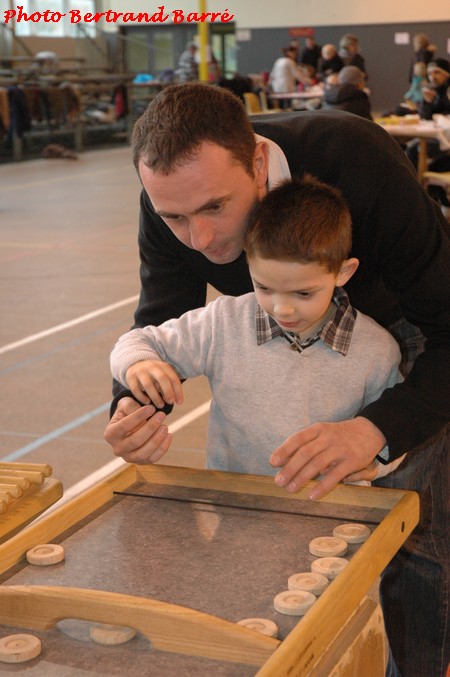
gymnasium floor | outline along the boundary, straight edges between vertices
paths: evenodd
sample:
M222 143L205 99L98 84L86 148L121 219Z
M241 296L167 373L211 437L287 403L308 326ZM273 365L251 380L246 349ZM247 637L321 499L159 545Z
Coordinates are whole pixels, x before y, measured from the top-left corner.
M117 338L131 326L139 288L137 238L139 183L126 146L114 149L91 151L79 155L78 160L41 159L0 166L0 256L1 264L0 385L2 396L0 415L0 461L51 463L54 477L61 480L68 497L112 470L118 462L102 437L108 418L111 388L109 353ZM165 463L203 467L208 403L210 395L206 380L202 377L184 384L185 403L170 415L168 422L175 436Z

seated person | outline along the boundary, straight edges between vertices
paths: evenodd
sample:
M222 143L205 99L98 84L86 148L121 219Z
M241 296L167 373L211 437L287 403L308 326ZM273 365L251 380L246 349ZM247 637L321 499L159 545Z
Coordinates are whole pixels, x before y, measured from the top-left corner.
M180 380L202 374L208 377L213 396L209 420L206 465L211 469L268 475L276 475L275 451L291 432L320 420L338 421L357 416L362 407L377 399L383 390L401 381L399 346L391 335L373 320L352 308L342 286L352 277L360 262L355 258L348 258L351 247L351 219L349 210L339 190L308 175L301 179L286 180L267 194L251 215L245 245L254 292L238 297L221 296L203 308L193 310L160 325L134 329L120 337L111 355L111 372L143 404L153 403L157 407L184 401ZM345 478L350 482L368 481L389 472L400 464L402 458L386 466L377 462ZM148 460L155 462L166 452L160 452Z
M329 78L335 78L335 84L333 80L327 79L322 106L325 109L335 109L344 110L366 118L372 120L370 99L364 90L365 80L364 73L355 66L345 66L339 73L330 75Z
M417 111L420 106L423 102L423 95L422 91L423 87L427 85L427 67L425 63L421 61L416 61L413 66L413 75L410 87L404 95L404 102L403 106L408 109L408 112Z
M321 59L319 66L319 74L322 80L325 80L330 74L339 72L345 65L336 48L333 44L327 44L322 47Z
M421 117L426 120L431 120L435 114L450 115L450 99L448 95L448 91L450 86L450 65L448 60L442 58L438 58L429 63L427 67L427 84L422 89L422 94L423 100L418 109ZM450 154L446 151L441 151L439 147L439 143L437 139L432 139L427 142L427 153L431 161L428 168L431 171L450 171ZM416 168L417 166L419 141L415 140L407 145L407 155Z
M365 80L368 80L364 58L359 51L359 40L354 34L346 34L340 38L338 55L342 58L345 66L355 66L364 73Z

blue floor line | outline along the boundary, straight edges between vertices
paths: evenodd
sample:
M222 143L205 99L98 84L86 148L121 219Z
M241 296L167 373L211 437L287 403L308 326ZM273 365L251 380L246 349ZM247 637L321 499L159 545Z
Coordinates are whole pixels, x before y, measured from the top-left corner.
M69 431L82 425L97 416L109 410L110 402L108 401L95 409L72 421L61 427L56 429L45 435L37 439L31 443L9 454L1 460L5 462L13 462L47 443L56 439Z

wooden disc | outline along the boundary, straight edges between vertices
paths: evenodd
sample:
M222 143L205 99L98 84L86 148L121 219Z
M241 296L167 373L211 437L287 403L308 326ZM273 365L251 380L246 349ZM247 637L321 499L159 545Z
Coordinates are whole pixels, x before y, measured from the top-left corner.
M344 568L348 564L348 560L344 558L338 557L325 557L314 560L311 564L311 572L318 573L322 574L331 580L337 577L337 576Z
M40 655L41 651L41 642L39 638L33 635L27 634L13 634L0 639L0 661L6 663L22 663L33 659Z
M348 543L361 543L365 542L370 535L370 529L366 525L360 524L354 524L350 523L340 525L334 528L333 532L333 536L344 540Z
M318 557L338 557L346 553L348 549L348 542L340 538L324 536L326 537L318 537L311 540L309 544L309 549L310 553Z
M288 590L301 590L306 591L318 596L325 590L329 583L329 579L325 576L323 574L310 572L304 572L300 573L296 573L289 577L288 582Z
M276 638L278 635L279 628L275 622L269 619L265 618L256 617L254 618L246 618L241 620L237 622L237 624L258 632L268 636Z
M136 630L127 627L104 624L99 624L90 626L90 638L96 643L104 645L116 645L125 643L131 640L136 634Z
M65 554L64 549L61 545L53 544L42 544L34 547L27 551L26 555L27 561L31 564L41 566L46 566L58 563L64 560Z
M304 615L317 599L316 596L309 592L300 590L287 590L277 594L274 599L274 606L275 610L282 614L289 615L300 616Z

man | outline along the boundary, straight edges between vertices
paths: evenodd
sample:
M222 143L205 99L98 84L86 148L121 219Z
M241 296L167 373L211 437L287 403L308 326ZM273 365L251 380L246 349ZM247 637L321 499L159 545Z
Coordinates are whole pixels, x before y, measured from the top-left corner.
M134 326L157 325L205 303L207 282L224 294L240 295L253 290L243 248L248 217L256 203L281 180L307 172L341 189L349 205L353 223L352 255L360 260L360 267L347 285L351 303L389 329L401 344L406 371L413 367L405 382L385 391L380 399L364 408L357 417L346 421L315 424L293 434L271 454L271 462L280 468L275 482L294 492L319 475L323 476L309 496L320 499L345 477L366 467L377 457L381 462L393 461L408 450L409 456L389 478L390 485L420 490L423 505L421 528L388 568L381 588L386 624L395 659L403 677L445 676L449 648L446 633L449 558L446 501L449 474L444 432L449 418L450 348L450 243L443 215L415 179L414 170L395 141L383 129L362 118L335 111L317 111L256 117L252 126L240 101L226 90L200 84L170 86L155 99L137 123L133 135L134 160L143 184L139 241L141 260L141 293ZM156 462L171 444L163 413L148 405L142 407L120 387L112 407L118 406L104 434L116 454L131 462ZM379 456L386 443L389 455Z
M435 114L450 115L450 63L445 59L438 58L429 63L427 67L427 75L428 83L422 87L422 102L418 108L421 118L431 120ZM428 167L429 171L436 171L438 172L450 170L450 154L446 151L441 151L439 147L439 143L436 139L427 140L427 153L431 161ZM414 140L407 145L407 154L414 166L417 168L419 141Z
M315 41L314 37L305 37L305 47L302 52L300 58L300 63L303 65L309 65L313 67L315 72L317 71L319 63L321 56L321 46L317 45Z
M427 77L429 84L422 88L423 101L420 110L421 117L425 119L432 119L433 115L438 113L446 115L450 114L450 98L449 94L450 82L450 65L447 59L438 58L428 64L427 69Z

